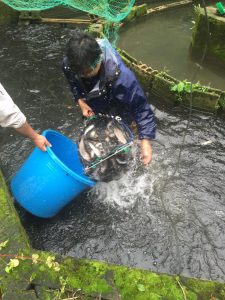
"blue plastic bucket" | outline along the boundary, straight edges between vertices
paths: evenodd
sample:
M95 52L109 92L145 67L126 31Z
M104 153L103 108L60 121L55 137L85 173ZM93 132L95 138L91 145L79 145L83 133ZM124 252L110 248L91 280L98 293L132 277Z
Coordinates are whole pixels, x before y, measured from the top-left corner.
M95 182L90 179L84 174L83 167L80 161L78 153L77 145L65 136L53 130L45 130L42 135L45 136L52 146L51 148L47 147L47 152L44 152L36 148L34 150L12 179L11 182L11 187L12 193L15 198L20 204L24 208L31 213L39 217L47 218L56 215L59 211L79 194L86 189L95 185Z

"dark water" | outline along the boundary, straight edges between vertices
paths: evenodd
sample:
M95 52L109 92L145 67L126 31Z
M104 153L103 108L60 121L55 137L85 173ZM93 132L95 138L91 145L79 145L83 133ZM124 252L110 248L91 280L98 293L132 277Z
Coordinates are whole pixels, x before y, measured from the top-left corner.
M60 213L57 217L47 220L43 220L30 215L17 206L20 216L34 248L49 250L79 258L87 258L170 273L180 273L184 275L225 281L225 202L224 167L225 159L224 148L225 144L224 137L225 124L224 120L213 115L207 115L200 113L193 114L182 151L178 172L174 173L188 118L188 112L171 111L158 107L157 102L152 99L157 119L158 129L157 139L154 143L154 155L152 164L146 170L137 163L121 180L99 185L88 193L84 193ZM25 28L10 28L0 31L0 80L23 111L34 128L41 130L49 128L55 129L72 138L76 136L81 123L80 113L72 102L70 92L60 68L60 64L65 42L71 32L71 28L64 28L57 26L33 26ZM8 180L21 165L33 148L31 142L17 135L13 130L0 129L0 142L1 164L4 174ZM203 144L210 141L207 145Z
M191 39L194 15L193 10L193 4L185 7L167 11L160 14L147 17L133 25L126 26L120 36L119 46L123 49L127 50L131 55L157 70L164 70L173 76L181 80L186 80L197 82L198 80L201 84L225 90L225 70L214 65L203 64L203 68L198 72L198 76L193 79L193 75L196 69L195 63L190 57L189 50ZM215 5L215 3L211 3L210 6Z

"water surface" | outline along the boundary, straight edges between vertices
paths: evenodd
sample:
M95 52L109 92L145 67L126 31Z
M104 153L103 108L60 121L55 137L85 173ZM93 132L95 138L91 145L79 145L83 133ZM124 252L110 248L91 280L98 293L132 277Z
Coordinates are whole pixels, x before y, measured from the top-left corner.
M158 129L157 138L153 145L154 153L152 165L143 169L138 162L134 163L129 173L119 180L106 184L99 184L92 190L83 194L68 206L57 216L48 220L39 219L27 213L16 205L33 247L75 257L101 260L111 263L120 264L168 273L179 273L189 276L225 281L225 205L224 201L225 187L224 181L225 145L224 137L225 123L223 119L210 114L193 113L188 132L185 131L188 118L188 111L180 112L161 108L152 98L153 107L157 118ZM0 30L0 70L0 80L23 111L34 128L41 131L48 128L57 130L71 138L76 137L81 125L81 117L78 109L73 103L69 89L60 68L65 42L73 29L56 26L32 26L23 28L9 28ZM9 180L33 149L32 143L16 134L13 130L0 129L0 142L1 164L5 177ZM185 132L187 132L178 170L174 175L181 146Z

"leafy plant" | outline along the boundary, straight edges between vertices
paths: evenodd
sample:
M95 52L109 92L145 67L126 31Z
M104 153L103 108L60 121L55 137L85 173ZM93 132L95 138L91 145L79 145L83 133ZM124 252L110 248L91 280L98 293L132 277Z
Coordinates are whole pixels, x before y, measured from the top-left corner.
M7 246L8 242L8 240L5 241L0 243L0 251Z
M37 254L32 254L32 260L33 264L37 264L38 263L39 255Z
M55 271L58 272L60 271L60 267L58 262L55 262L55 257L53 256L49 256L46 261L46 265L50 268L51 268Z
M15 254L4 254L0 254L0 258L5 264L5 273L11 274L15 268L23 265L23 261L26 260L31 261L33 265L38 265L33 270L29 278L28 279L31 284L38 275L38 270L42 272L46 271L48 267L49 268L56 272L60 272L60 267L59 263L55 261L55 256L49 256L43 259L40 255L35 253L30 256L26 256L22 254L19 255ZM66 288L69 278L67 277L65 278L59 274L59 279L60 285L59 289L56 289L55 294L54 300L60 300L79 299L85 300L80 288L75 291ZM8 245L8 240L0 243L0 251ZM9 263L5 262L4 258L10 258ZM1 291L0 289L0 300L1 298Z
M137 287L139 291L144 292L145 290L145 286L142 284L138 284Z
M58 272L60 271L60 267L59 263L55 261L55 257L53 256L48 256L46 260L40 259L38 254L32 254L32 256L30 257L22 255L24 254L19 255L9 254L0 254L0 258L2 259L4 257L14 257L10 259L9 263L6 264L5 271L6 273L10 273L10 271L20 265L20 259L21 261L26 260L32 260L32 264L40 264L40 268L39 266L40 271L44 271L46 266L51 269L52 269L56 272ZM8 242L8 239L7 241L0 243L0 250L1 250L7 246Z
M5 270L6 273L10 273L10 271L20 265L18 264L20 263L18 259L16 258L14 259L10 259L10 262L6 265Z
M200 91L204 92L208 91L209 88L207 86L203 86L198 82L194 84L190 82L186 81L188 80L185 80L181 81L177 84L175 84L171 87L171 91L175 92L177 95L178 102L183 100L182 97L185 93L192 93L194 91Z
M225 95L221 95L219 99L215 108L218 109L224 109L225 107Z

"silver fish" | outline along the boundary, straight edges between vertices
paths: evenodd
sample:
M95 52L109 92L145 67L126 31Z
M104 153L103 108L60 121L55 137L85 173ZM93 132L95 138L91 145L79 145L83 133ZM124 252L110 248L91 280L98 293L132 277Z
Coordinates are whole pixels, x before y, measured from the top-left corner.
M94 153L97 157L101 157L101 152L98 148L93 145L95 144L93 144L89 142L90 143L88 143L90 147Z
M80 155L87 161L91 161L91 157L85 147L84 142L84 137L81 137L79 144L79 147L78 147Z
M88 135L86 134L94 128L94 124L93 124L89 126L88 126L85 131L84 134L84 135Z
M127 143L127 140L124 133L117 127L114 128L114 133L120 143L125 144Z
M127 164L127 160L116 157L115 158L115 159L119 165L126 165Z

